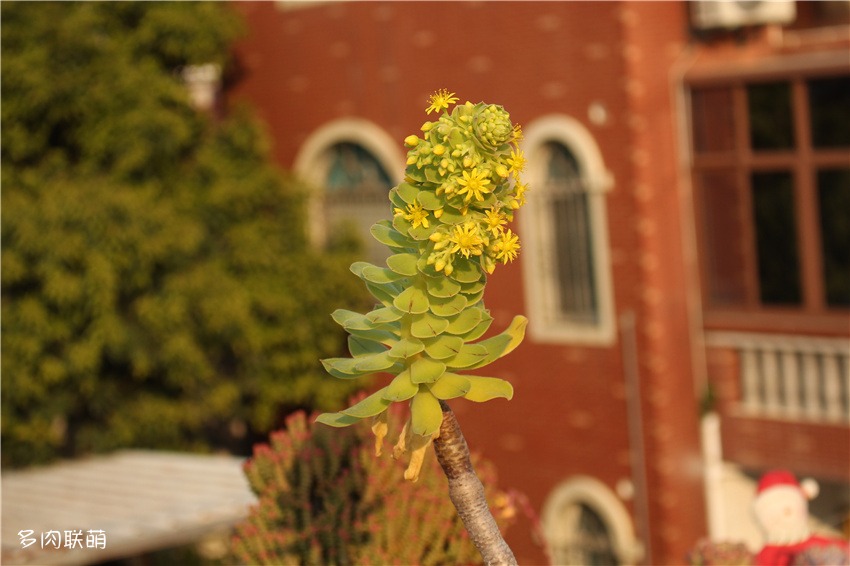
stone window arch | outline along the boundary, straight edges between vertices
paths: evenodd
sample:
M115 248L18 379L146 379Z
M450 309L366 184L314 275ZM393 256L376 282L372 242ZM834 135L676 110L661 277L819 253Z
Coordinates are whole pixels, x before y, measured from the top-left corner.
M610 345L615 339L613 295L611 281L605 194L612 186L611 174L606 170L596 142L587 130L575 119L562 115L551 115L535 120L526 129L522 146L528 161L526 178L530 186L526 207L518 214L523 240L525 293L530 317L529 332L536 341L544 342Z
M624 505L608 487L597 479L587 476L574 476L556 487L545 502L541 517L544 536L553 564L614 565L626 565L638 563L643 555L643 546L635 537L632 521Z
M300 149L293 166L295 173L314 189L308 204L310 239L316 246L324 246L335 236L346 230L353 230L364 245L366 254L374 263L381 263L387 254L386 248L372 238L368 229L378 220L391 218L391 207L387 194L390 188L401 182L404 169L404 157L398 144L378 126L366 120L357 118L346 118L333 121L321 127L310 135Z

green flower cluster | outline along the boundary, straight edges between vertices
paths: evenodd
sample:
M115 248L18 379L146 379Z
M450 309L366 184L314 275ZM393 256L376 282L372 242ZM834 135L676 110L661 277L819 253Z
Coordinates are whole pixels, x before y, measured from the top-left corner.
M504 333L476 342L488 329L492 320L482 301L487 274L492 273L498 262L507 263L515 258L520 247L516 236L505 226L524 201L525 185L518 179L525 161L517 145L522 131L511 124L509 115L500 105L466 103L422 126L423 137L410 136L404 140L409 149L405 181L389 191L395 214L392 221L382 221L372 226L371 234L393 252L384 268L358 261L350 267L380 304L366 315L340 309L331 316L351 334L348 347L353 357L322 360L327 371L336 378L349 379L377 372L393 374L394 379L385 387L342 412L319 415L318 421L333 426L344 426L372 417L378 455L387 432L386 410L392 402L409 401L411 415L393 452L396 457L411 449L412 456L405 478L416 481L426 448L438 433L442 420L441 400L462 397L474 401L513 397L512 386L504 380L458 373L482 367L512 351L522 340L527 320L518 315ZM427 112L442 110L458 99L444 90L433 94Z
M512 125L509 114L499 105L467 102L441 115L438 120L425 122L422 127L423 137L409 135L404 142L410 149L407 160L406 182L398 187L397 198L392 198L395 214L403 228L416 230L418 235L428 234L431 243L427 249L427 262L450 276L459 257L476 260L487 273L492 273L498 262L507 263L516 258L519 248L518 238L504 225L513 220L513 212L524 203L527 186L521 182L520 175L525 165L525 159L517 144L521 138L521 129ZM433 96L431 108L445 106L453 99L443 91Z

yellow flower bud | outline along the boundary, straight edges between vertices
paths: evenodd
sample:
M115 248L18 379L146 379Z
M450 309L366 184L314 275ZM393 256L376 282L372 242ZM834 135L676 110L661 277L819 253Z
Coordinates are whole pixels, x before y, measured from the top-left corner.
M429 121L426 121L421 127L421 131L426 132L430 131L433 127L433 123Z
M412 147L417 145L419 141L419 138L415 135L409 135L404 139L404 143L407 145Z
M373 418L373 423L371 427L372 430L375 435L375 453L376 457L381 456L383 445L383 440L387 435L388 431L387 412L385 411Z
M433 149L433 153L438 156L440 156L444 154L446 150L446 148L441 144L437 144Z
M417 157L412 155L409 155L407 158L406 163L407 165L411 165L416 163L417 159Z
M503 178L507 178L509 173L508 174L508 170L503 164L499 164L496 168L496 172L499 176Z

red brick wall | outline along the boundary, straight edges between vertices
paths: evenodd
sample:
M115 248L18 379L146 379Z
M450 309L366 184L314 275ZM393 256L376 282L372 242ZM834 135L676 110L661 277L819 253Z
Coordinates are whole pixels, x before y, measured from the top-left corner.
M581 122L595 138L615 182L606 197L616 313L636 313L649 494L652 554L646 563L678 563L697 538L705 534L687 296L688 280L681 235L675 110L669 70L685 39L684 4L674 3L565 2L561 3L332 3L283 12L272 3L237 3L233 7L246 16L250 33L237 50L241 73L231 97L251 100L272 129L275 155L283 166L290 166L302 142L319 126L339 117L358 116L375 122L399 142L422 125L428 93L445 87L472 101L486 100L503 104L522 125L549 113L564 113ZM515 399L472 406L464 401L453 404L471 446L496 462L502 485L524 491L538 512L552 489L575 473L594 476L613 489L619 480L632 478L623 359L619 337L612 347L538 344L531 340L487 370L514 383ZM494 328L504 328L514 314L525 313L520 258L515 264L499 269L488 287L486 302L495 317ZM545 559L526 522L509 531L508 538L521 563L540 564ZM609 120L598 126L587 119L590 104L604 104Z

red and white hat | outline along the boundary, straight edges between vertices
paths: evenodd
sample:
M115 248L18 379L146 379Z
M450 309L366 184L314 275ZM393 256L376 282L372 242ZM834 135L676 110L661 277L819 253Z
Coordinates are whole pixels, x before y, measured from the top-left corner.
M810 500L817 496L819 487L816 481L810 478L806 478L802 482L798 482L794 474L786 470L773 470L766 473L760 478L757 489L757 497L770 488L778 486L792 486L798 488L805 497Z

